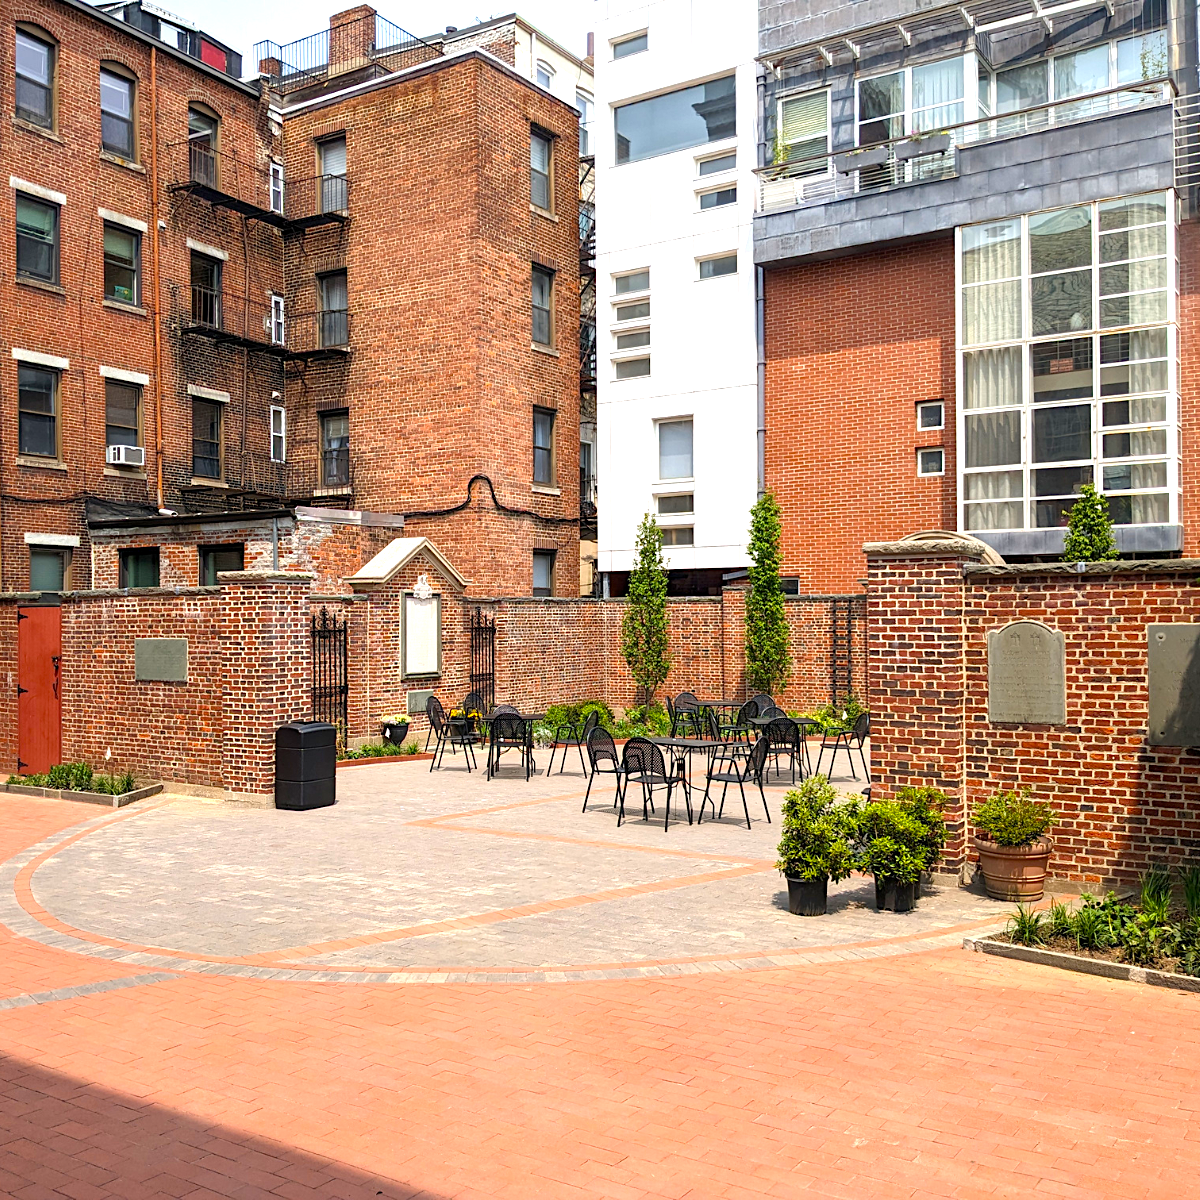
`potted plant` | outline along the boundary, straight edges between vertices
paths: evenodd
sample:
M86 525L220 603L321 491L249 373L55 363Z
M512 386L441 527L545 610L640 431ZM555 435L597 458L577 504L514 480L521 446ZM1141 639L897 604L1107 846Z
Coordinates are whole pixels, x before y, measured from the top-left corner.
M868 804L863 808L859 822L859 839L858 866L861 871L875 875L876 905L880 911L907 912L915 906L917 884L928 857L927 842L930 835L925 825L903 804L897 801L876 801Z
M828 884L848 878L853 866L853 857L847 835L847 813L836 807L837 793L824 776L816 776L803 782L799 788L788 792L784 800L782 837L778 847L777 869L788 879L789 912L795 915L824 915L827 911Z
M409 720L407 716L385 716L380 719L380 726L383 739L386 743L397 746L404 746L409 727Z
M1056 822L1056 815L1048 803L1032 800L1029 786L1017 789L999 790L977 807L973 819L976 832L974 840L988 895L996 899L1021 902L1036 901L1042 897L1053 843L1046 835Z
M949 798L937 788L909 786L899 789L896 794L896 800L906 812L922 825L925 832L921 844L923 872L930 872L941 858L947 839L944 814ZM921 878L919 874L914 887L914 898L919 900L921 893Z

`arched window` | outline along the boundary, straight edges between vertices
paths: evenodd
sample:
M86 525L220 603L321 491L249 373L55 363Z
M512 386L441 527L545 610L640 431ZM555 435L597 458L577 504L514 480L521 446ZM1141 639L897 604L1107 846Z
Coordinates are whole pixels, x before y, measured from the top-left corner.
M99 80L101 120L101 143L103 150L131 161L137 161L136 118L136 80L128 70L119 63L103 62L100 67Z
M16 28L15 69L15 114L19 119L46 129L53 129L55 122L55 76L57 60L57 46L53 39L38 27L21 25Z
M218 166L218 148L220 125L220 118L214 111L201 104L193 103L188 107L188 128L190 177L192 181L214 188L218 186L219 173Z

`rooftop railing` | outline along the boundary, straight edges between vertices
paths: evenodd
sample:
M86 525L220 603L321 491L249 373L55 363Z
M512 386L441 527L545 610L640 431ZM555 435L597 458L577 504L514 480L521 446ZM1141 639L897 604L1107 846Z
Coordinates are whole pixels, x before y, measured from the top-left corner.
M957 172L957 154L960 149L1018 135L1042 131L1134 109L1170 104L1175 94L1169 79L1162 78L1107 89L1081 97L1074 97L879 142L849 150L804 157L755 170L758 177L757 212L771 212L837 200L924 181L953 177Z
M253 47L261 73L269 77L275 90L285 94L320 84L343 73L374 65L384 72L397 70L443 55L442 47L425 41L373 12L283 45L263 40Z

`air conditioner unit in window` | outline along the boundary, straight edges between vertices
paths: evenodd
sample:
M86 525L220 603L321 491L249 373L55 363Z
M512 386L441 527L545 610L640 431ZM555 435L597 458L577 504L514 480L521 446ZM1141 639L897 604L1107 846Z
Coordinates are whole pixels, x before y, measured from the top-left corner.
M124 445L109 445L107 449L106 460L109 465L132 467L143 467L145 463L145 452L144 447Z

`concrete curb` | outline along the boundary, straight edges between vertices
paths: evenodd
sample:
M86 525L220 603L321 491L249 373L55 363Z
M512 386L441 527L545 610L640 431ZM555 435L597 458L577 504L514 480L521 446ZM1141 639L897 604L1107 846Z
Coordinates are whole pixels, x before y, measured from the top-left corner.
M136 790L118 795L69 790L62 790L15 784L4 784L4 790L11 793L39 798L59 799L108 806L119 808L160 793L165 785L161 783L155 783Z
M1200 994L1200 978L1187 976L1098 959L1092 959L1058 951L995 941L991 935L963 938L963 948L975 952L1024 961L1090 975Z

